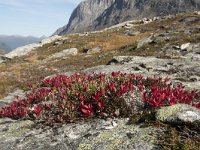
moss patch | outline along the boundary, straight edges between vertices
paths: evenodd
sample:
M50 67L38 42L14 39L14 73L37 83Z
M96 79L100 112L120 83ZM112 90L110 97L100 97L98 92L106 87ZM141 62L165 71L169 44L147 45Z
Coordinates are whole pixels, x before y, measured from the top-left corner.
M0 132L0 139L4 139L19 137L23 136L23 134L24 134L28 131L30 131L30 129L33 124L33 122L28 120L24 121L18 121L14 123L12 123L9 125L8 126L7 130Z
M122 149L126 148L126 146L130 146L134 147L134 145L136 145L141 142L146 144L150 147L154 147L153 146L156 140L156 131L157 129L152 127L142 128L141 128L137 125L126 125L123 123L119 123L117 127L110 130L104 130L99 134L95 137L94 137L87 139L86 139L80 144L78 149L86 149L84 150L91 149L105 149L109 150Z
M192 110L196 110L196 108L191 106L189 106L185 104L176 104L176 105L165 107L162 108L158 110L156 118L158 118L156 119L164 122L165 121L170 117L177 113L178 111L187 109L188 111L188 109Z

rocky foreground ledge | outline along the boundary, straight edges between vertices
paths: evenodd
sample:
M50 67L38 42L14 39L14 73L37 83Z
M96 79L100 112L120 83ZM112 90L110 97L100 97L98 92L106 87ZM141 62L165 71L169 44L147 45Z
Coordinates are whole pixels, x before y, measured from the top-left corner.
M15 149L24 150L45 150L43 149L54 150L93 150L111 150L118 149L143 150L171 148L185 149L190 148L199 148L200 144L200 110L185 104L178 104L176 105L162 108L153 113L142 114L139 116L132 116L129 118L112 118L104 120L102 119L91 119L74 123L60 125L58 124L52 127L34 123L32 120L18 120L18 121L6 118L0 120L0 144L1 150L17 150Z

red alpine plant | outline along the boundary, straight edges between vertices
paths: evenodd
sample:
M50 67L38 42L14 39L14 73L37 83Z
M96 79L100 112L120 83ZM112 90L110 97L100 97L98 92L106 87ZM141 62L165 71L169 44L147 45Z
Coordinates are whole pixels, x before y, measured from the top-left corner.
M124 111L125 108L129 109L130 106L126 103L124 97L128 96L131 98L132 94L141 96L140 100L147 104L146 106L152 109L158 108L162 106L166 106L173 105L177 103L184 103L200 108L200 91L194 90L192 91L186 90L184 86L180 85L175 86L170 82L168 78L163 79L158 77L148 77L144 78L142 75L130 74L119 72L113 72L107 75L102 73L96 74L95 73L89 74L74 74L70 76L64 75L58 75L44 80L31 87L24 98L17 97L12 103L3 107L0 111L0 117L9 117L14 119L25 118L29 118L42 120L45 122L70 122L82 117L112 117L118 109L120 113ZM134 105L135 98L129 100L132 100ZM127 109L126 113L130 111Z

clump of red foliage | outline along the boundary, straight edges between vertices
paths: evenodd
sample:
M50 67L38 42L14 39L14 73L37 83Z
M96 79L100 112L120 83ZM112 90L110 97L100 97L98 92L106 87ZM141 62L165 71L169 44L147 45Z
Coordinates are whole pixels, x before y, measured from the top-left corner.
M116 112L118 110L118 116L127 116L130 112L131 107L129 107L123 97L125 94L129 94L136 92L140 94L143 100L149 108L153 108L171 105L178 103L184 103L192 105L200 109L200 91L188 91L181 85L173 86L168 79L156 78L158 77L151 78L149 77L145 78L141 75L129 74L118 72L114 72L110 75L100 74L92 74L88 75L84 74L74 74L70 76L62 75L58 75L54 77L43 80L42 82L31 88L31 90L26 94L26 98L20 99L18 96L16 101L12 102L9 106L5 106L0 112L0 117L8 117L16 119L23 118L29 118L41 120L47 123L50 122L68 122L83 117L105 117L117 115Z

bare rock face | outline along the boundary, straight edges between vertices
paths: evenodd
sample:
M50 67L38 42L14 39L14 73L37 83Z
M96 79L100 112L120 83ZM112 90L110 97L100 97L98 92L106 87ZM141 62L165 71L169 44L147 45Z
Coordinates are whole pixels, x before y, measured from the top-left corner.
M137 150L155 150L157 146L153 145L156 140L157 132L160 130L152 127L140 128L140 126L134 125L126 125L129 119L109 119L111 120L96 119L86 122L81 121L77 123L65 124L64 125L52 128L47 126L34 128L34 122L29 120L25 120L17 121L6 118L2 118L4 119L0 119L0 144L1 150L19 150L69 150L112 150L116 149Z
M82 2L81 2L73 12L71 16L67 25L57 30L53 35L63 35L69 33L73 33L89 31L97 30L117 24L126 21L136 19L141 19L145 17L149 17L162 16L179 13L187 11L191 11L200 10L200 0L164 0L166 1L160 0L87 0Z
M69 23L65 26L57 30L54 34L62 35L68 33L80 32L87 31L89 30L89 26L92 26L94 21L107 9L113 4L115 0L87 0L82 2L75 8L75 9L72 13L70 19L69 18Z

